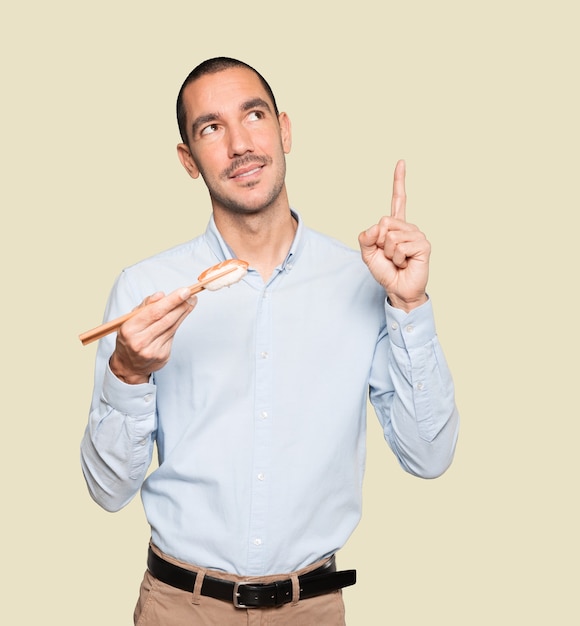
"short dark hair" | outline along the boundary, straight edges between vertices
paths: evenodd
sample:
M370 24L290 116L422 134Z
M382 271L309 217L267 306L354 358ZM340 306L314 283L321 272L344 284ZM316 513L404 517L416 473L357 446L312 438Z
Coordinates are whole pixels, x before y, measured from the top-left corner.
M250 70L256 74L269 97L271 98L276 116L278 116L279 112L273 92L269 84L257 70L248 64L233 58L225 57L216 57L204 61L192 70L183 83L179 92L176 105L177 120L180 134L183 142L188 145L186 110L183 101L183 93L186 87L193 82L204 75L217 73L230 68L242 67Z

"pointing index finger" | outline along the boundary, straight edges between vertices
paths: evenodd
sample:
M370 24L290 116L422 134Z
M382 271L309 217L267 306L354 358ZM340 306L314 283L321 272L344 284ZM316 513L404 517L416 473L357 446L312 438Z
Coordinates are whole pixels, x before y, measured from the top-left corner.
M404 160L398 160L394 173L393 191L391 207L391 217L406 221L406 194L405 185L406 165Z

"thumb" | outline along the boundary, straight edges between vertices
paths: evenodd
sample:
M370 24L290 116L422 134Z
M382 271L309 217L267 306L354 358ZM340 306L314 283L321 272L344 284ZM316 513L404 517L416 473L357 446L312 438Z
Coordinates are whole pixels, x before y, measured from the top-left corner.
M165 295L163 292L159 291L146 297L143 302L138 306L140 307L145 306L154 302L161 300L164 296Z
M377 241L379 228L377 223L366 230L360 233L358 239L362 254L368 253L367 254L375 250L377 246Z

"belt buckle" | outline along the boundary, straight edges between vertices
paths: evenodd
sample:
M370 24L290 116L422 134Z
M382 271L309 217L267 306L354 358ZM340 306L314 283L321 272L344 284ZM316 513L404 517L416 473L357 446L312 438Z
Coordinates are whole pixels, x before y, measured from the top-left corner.
M233 604L235 608L242 609L248 609L259 608L256 606L247 605L240 603L239 598L240 598L240 594L239 590L240 586L244 585L246 583L239 582L235 582L233 592Z

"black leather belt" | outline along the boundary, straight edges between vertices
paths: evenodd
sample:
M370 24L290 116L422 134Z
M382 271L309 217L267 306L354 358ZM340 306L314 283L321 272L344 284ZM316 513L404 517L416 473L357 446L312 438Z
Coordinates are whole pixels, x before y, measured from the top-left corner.
M257 608L278 606L292 601L292 580L288 579L266 584L233 582L205 575L201 589L201 595L233 603L238 608ZM334 555L329 561L319 568L298 577L300 592L300 600L325 594L356 583L356 570L336 571ZM157 579L169 585L193 593L197 573L165 561L149 548L147 565L150 572Z

